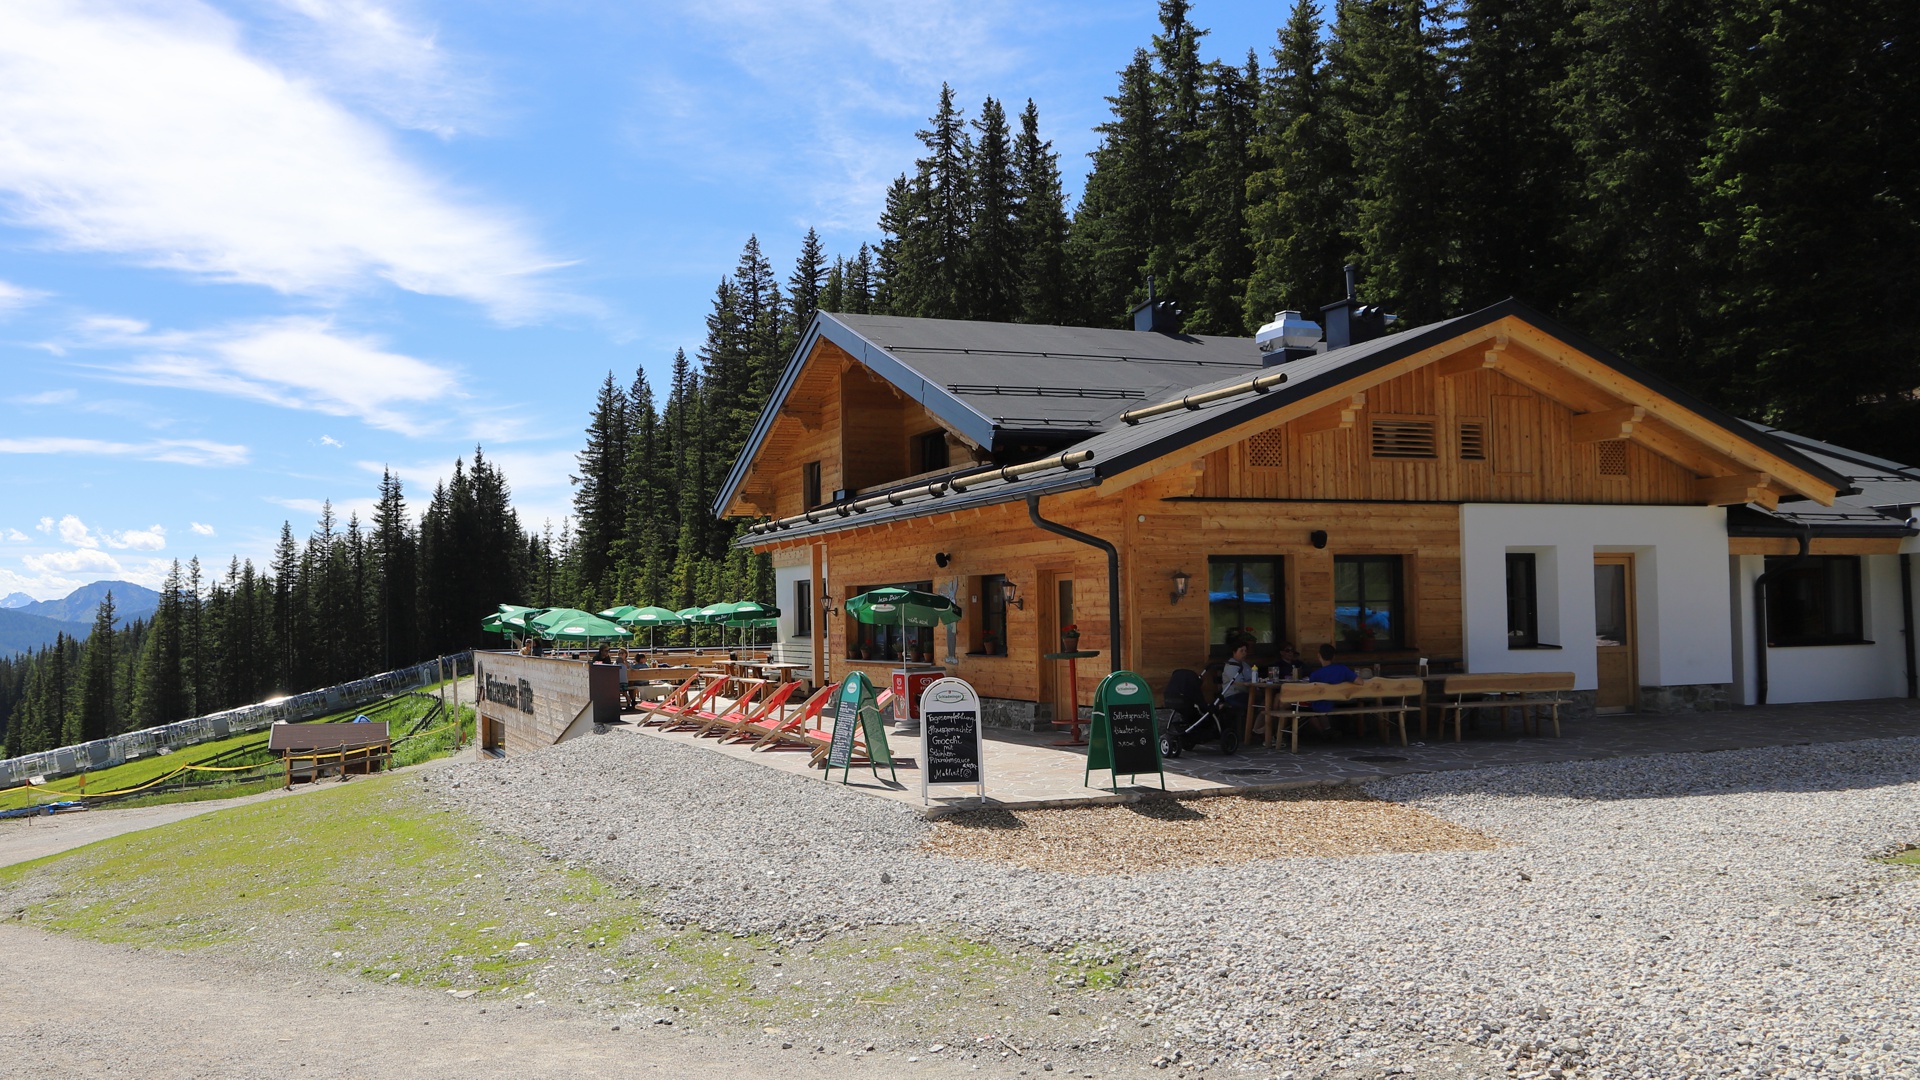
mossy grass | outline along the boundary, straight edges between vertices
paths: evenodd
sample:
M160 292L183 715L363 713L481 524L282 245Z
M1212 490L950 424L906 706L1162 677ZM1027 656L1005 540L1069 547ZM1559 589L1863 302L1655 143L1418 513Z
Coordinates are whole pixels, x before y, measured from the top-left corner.
M1898 852L1883 857L1878 860L1893 865L1914 866L1920 866L1920 846L1912 846Z
M146 784L189 764L217 764L225 767L253 764L266 765L275 759L267 750L268 731L262 730L198 745L178 752L148 756L84 776L85 790L95 792L124 790ZM347 722L364 713L374 720L388 722L397 739L432 707L432 702L411 692L311 721L315 723ZM171 791L164 790L111 804L120 807L236 797L279 785L244 774L238 783ZM408 741L395 749L395 768L441 756L454 749L454 730L449 726L445 731ZM0 792L0 812L51 801L49 795L80 793L84 777L77 775L54 780L40 788L38 797L24 788ZM462 707L463 734L470 739L473 728L471 708ZM182 778L200 781L220 779L220 773L186 774Z
M1011 990L1063 1001L1115 985L1127 971L1124 957L1091 949L1052 953L926 926L868 928L800 944L664 922L656 912L656 896L551 858L518 841L490 835L461 814L436 806L412 775L333 780L299 797L258 802L107 840L0 871L0 914L13 914L30 925L114 943L241 956L277 966L342 970L373 980L472 992L481 999L553 998L601 1009L644 1008L673 1015L774 1023L838 1016L855 1023L878 1022L891 1006L920 1018L934 1001L1002 1002Z

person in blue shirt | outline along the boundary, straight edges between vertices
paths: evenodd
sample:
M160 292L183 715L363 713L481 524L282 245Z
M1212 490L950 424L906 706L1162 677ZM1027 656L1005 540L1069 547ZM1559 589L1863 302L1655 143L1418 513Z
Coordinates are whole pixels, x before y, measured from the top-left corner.
M1352 667L1333 661L1334 651L1330 644L1321 644L1318 653L1322 664L1307 677L1309 682L1337 685L1361 681L1359 675ZM1331 702L1311 702L1313 712L1330 713L1333 707ZM1325 719L1316 722L1313 726L1322 733L1330 730L1330 726Z

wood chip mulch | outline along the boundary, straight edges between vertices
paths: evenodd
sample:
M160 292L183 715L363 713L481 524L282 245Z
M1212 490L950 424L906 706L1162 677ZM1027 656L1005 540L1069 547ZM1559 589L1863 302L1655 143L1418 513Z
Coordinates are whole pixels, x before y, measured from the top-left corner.
M1497 841L1419 809L1376 799L1348 787L1187 799L1155 798L1133 804L1033 810L986 809L966 811L938 820L924 847L938 853L1071 873L1104 874L1229 865L1285 857L1330 857L1493 849Z

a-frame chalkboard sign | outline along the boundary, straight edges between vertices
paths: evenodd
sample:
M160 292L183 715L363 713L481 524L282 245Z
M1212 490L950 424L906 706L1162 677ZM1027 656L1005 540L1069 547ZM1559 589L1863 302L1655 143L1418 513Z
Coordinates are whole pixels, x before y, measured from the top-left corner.
M1109 790L1118 791L1118 775L1125 773L1132 779L1139 774L1159 773L1162 790L1166 787L1152 693L1143 677L1130 671L1115 671L1101 682L1094 697L1085 782L1089 787L1092 771L1108 770L1112 784Z
M848 675L836 691L833 706L833 727L827 763L827 776L835 768L843 768L843 783L850 782L851 766L856 763L854 731L857 725L865 734L866 763L878 779L878 767L886 765L896 785L898 780L884 728L884 718L877 705L874 687L863 673L856 671Z
M945 677L930 683L922 693L920 704L923 746L921 769L923 802L930 801L929 785L963 784L976 786L978 796L984 800L984 767L980 701L974 688L961 678Z

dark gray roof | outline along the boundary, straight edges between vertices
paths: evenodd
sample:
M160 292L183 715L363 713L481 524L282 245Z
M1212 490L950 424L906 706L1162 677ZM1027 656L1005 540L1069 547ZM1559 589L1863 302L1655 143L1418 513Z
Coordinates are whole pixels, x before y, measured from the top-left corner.
M1107 429L1123 411L1176 396L1185 388L1258 371L1263 359L1252 339L1146 333L1124 330L841 314L827 316L887 353L991 421L997 432L1066 432L1082 434Z
M1909 534L1906 520L1915 507L1920 507L1920 469L1783 430L1751 424L1821 464L1847 476L1852 493L1840 495L1830 507L1807 501L1784 502L1771 511L1753 505L1729 516L1729 531L1735 535L1797 535L1803 525L1822 535L1879 536Z
M1144 339L1137 352L1161 351L1149 371L1175 371L1183 349L1192 349L1189 371L1216 377L1175 386L1150 398L1123 402L1106 410L1106 428L1070 446L1095 455L1085 465L967 488L967 492L920 498L858 514L818 511L812 523L790 523L741 538L743 545L775 536L802 536L1020 498L1028 494L1092 485L1192 444L1502 318L1516 316L1671 399L1705 419L1796 464L1845 492L1849 475L1762 428L1740 421L1639 369L1516 300L1508 300L1473 313L1297 360L1274 369L1288 374L1284 385L1154 417L1129 426L1117 420L1128 409L1232 386L1263 372L1251 340L1218 338L1185 339L1152 333L860 316L818 316L803 350L810 349L813 335L829 330L850 336L897 367L912 363L914 376L944 394L951 386L934 381L934 372L945 364L944 378L963 368L985 342L1017 340L1030 343L1107 342L1108 354L1062 354L1051 372L1107 373L1110 381L1137 367L1119 348L1122 339ZM715 507L723 507L805 352L796 357ZM947 396L953 405L978 415L983 396ZM885 349L841 320L858 320L861 327L895 343ZM1026 364L1055 363L1038 350L1020 354ZM1255 359L1244 366L1230 360L1242 345ZM1201 356L1222 358L1216 366L1196 363ZM945 418L927 392L928 407ZM923 479L902 488L925 487ZM992 363L1006 363L996 352Z

